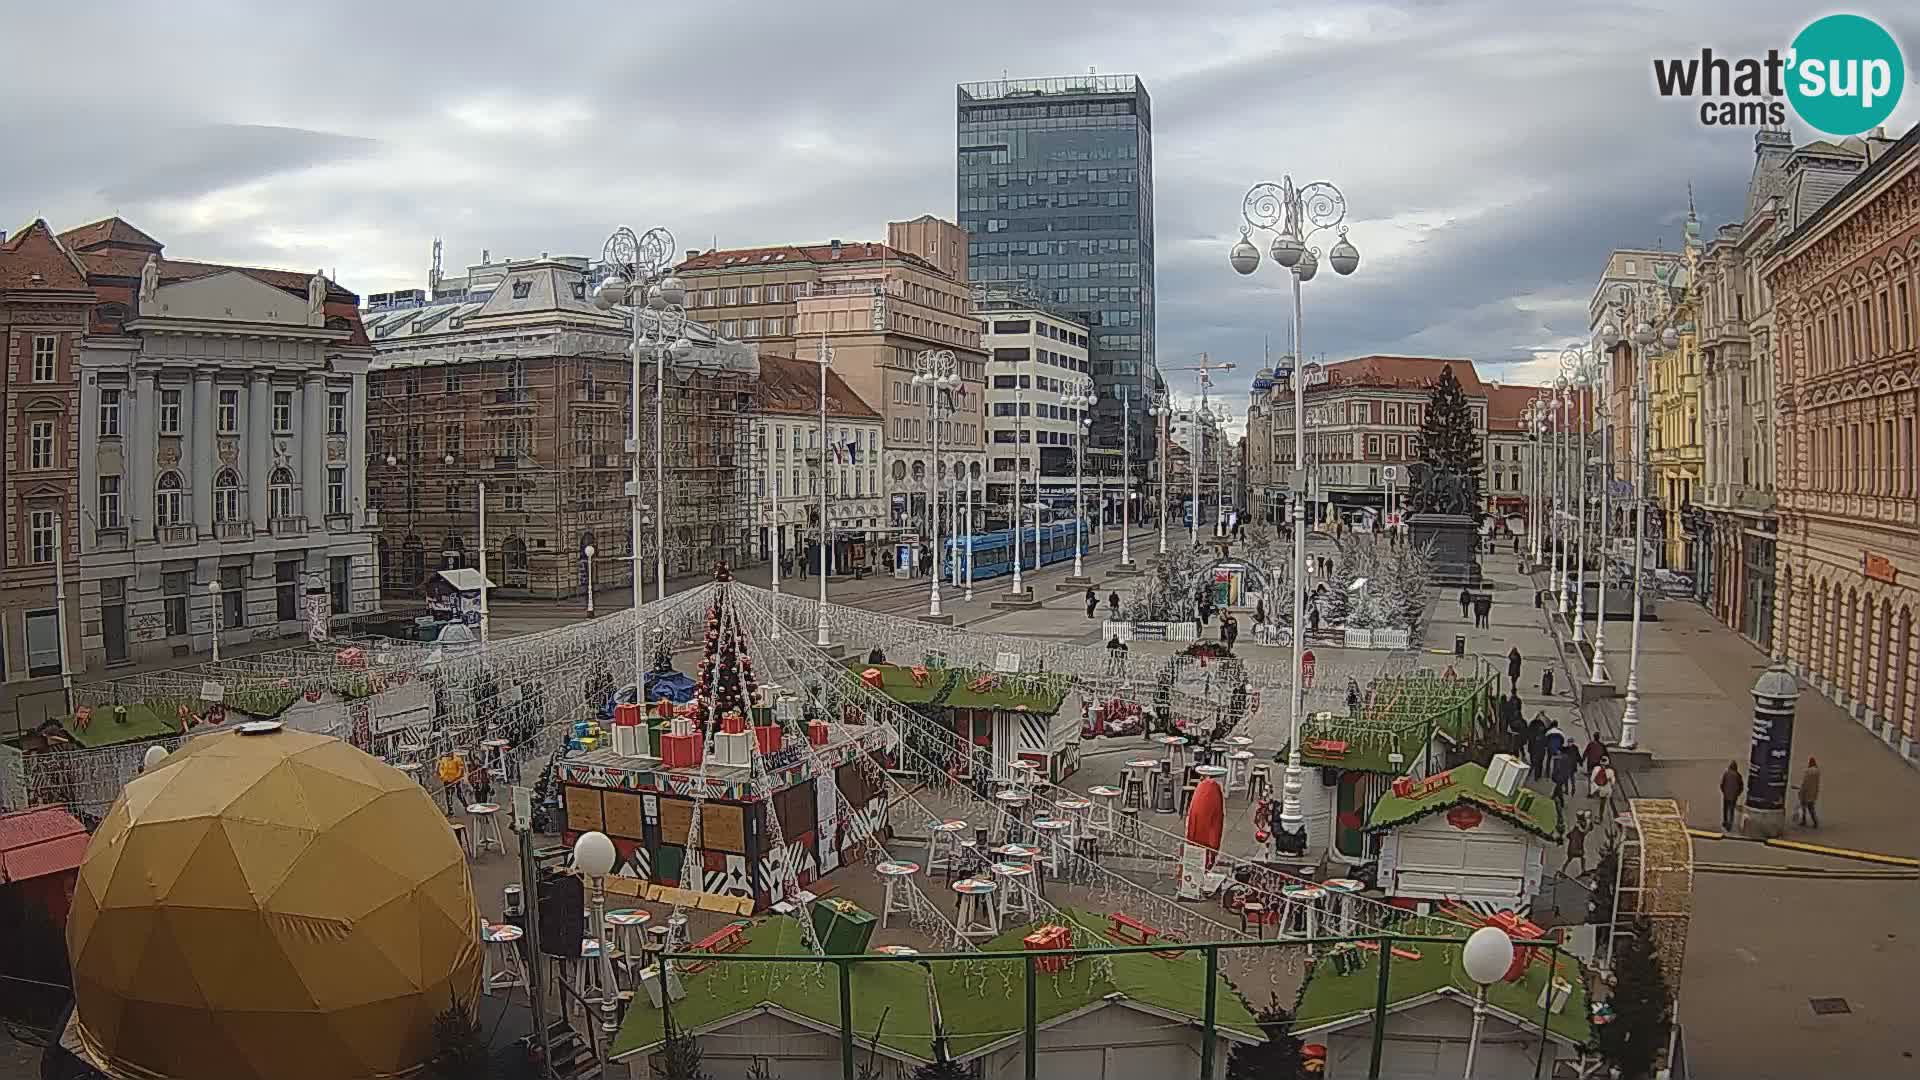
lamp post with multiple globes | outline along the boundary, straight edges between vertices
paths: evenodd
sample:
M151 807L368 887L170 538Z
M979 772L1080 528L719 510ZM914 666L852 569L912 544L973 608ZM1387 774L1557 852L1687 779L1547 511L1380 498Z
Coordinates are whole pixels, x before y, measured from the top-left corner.
M1083 483L1086 436L1091 424L1089 412L1098 400L1092 381L1082 376L1061 398L1061 403L1076 418L1074 439L1075 485L1074 493L1075 521L1075 545L1072 581L1079 584L1085 581L1083 564L1084 530Z
M1633 319L1631 333L1623 335L1617 324L1610 322L1602 328L1601 343L1610 349L1627 339L1642 351L1637 359L1629 352L1628 361L1634 367L1634 422L1635 450L1632 458L1634 519L1632 618L1630 626L1629 665L1620 739L1621 749L1636 749L1639 717L1638 659L1641 634L1646 501L1648 496L1646 451L1648 414L1647 349L1658 338L1636 294L1623 288L1620 301L1622 317Z
M929 435L931 450L928 463L929 497L929 542L934 555L930 584L928 618L935 619L942 618L940 587L944 558L940 544L939 521L939 419L942 409L942 393L950 394L960 386L956 356L950 349L924 350L916 355L912 384L927 387L928 398Z

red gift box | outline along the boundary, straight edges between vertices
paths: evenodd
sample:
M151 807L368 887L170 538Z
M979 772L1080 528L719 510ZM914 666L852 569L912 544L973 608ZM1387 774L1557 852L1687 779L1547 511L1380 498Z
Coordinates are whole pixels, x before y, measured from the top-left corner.
M829 728L824 722L817 720L810 720L807 729L809 742L815 746L824 746L828 743Z
M782 743L782 729L774 724L764 726L755 726L753 730L759 753L764 755L773 753L781 749Z
M619 726L638 726L641 721L641 709L637 704L629 703L617 704L614 713L614 723Z
M1045 950L1066 949L1071 947L1071 935L1067 928L1062 926L1049 925L1040 927L1022 939L1026 950ZM1062 956L1039 957L1033 962L1037 970L1044 973L1056 973L1066 968L1069 958Z
M703 740L701 736L693 734L678 735L668 734L661 737L661 757L667 768L686 768L697 767L702 760Z
M738 712L728 714L722 718L722 731L726 734L742 734L746 729L746 721Z

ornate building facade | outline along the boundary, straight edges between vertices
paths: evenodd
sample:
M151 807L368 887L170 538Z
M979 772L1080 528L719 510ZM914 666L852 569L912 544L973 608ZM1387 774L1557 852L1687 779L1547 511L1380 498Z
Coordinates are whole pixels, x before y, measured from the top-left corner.
M1920 410L1917 306L1920 302L1920 127L1890 148L1863 147L1871 164L1776 246L1762 273L1773 294L1779 348L1775 355L1780 431L1778 587L1787 616L1773 620L1773 648L1799 673L1910 760L1915 757L1916 685L1920 678L1920 523L1920 445L1916 445L1916 412Z

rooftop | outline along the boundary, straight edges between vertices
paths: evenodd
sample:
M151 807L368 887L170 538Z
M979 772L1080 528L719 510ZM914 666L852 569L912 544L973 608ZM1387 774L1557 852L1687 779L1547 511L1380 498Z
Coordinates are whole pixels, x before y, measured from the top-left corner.
M1490 431L1526 432L1524 415L1530 402L1536 397L1547 392L1546 387L1512 384L1490 384L1487 389L1488 415L1488 427Z
M55 235L44 220L36 220L0 244L0 289L59 289L84 290L87 286L84 267L65 244Z
M1434 775L1417 784L1413 794L1404 798L1389 791L1376 805L1368 825L1369 832L1406 824L1464 804L1471 804L1517 827L1551 841L1557 841L1560 836L1560 822L1557 809L1551 800L1523 787L1512 796L1504 795L1486 783L1484 767L1468 763Z
M82 823L66 810L56 806L42 806L0 815L0 884L22 881L78 868L83 860L89 837Z
M830 241L826 243L803 245L783 245L738 249L715 249L689 255L675 268L681 273L717 270L779 269L794 266L826 264L846 264L876 260L906 265L944 276L944 272L919 256L893 248L884 243Z
M769 414L816 415L820 405L819 372L817 363L787 357L762 354L760 358L760 375L756 394L761 411ZM879 422L882 418L830 366L826 372L826 408L828 417Z
M1300 992L1294 1031L1300 1035L1369 1022L1378 999L1379 961L1373 950L1343 975L1336 967L1330 952L1315 961ZM1459 946L1436 942L1400 947L1418 954L1417 960L1396 954L1388 964L1388 1008L1406 1008L1444 996L1456 996L1463 1006L1470 1006L1478 989L1461 967ZM1550 974L1545 961L1534 961L1517 982L1497 982L1487 989L1488 1006L1512 1022L1538 1030L1543 1011L1538 1002ZM1570 997L1561 1012L1549 1016L1548 1031L1572 1044L1584 1045L1592 1038L1584 973L1576 959L1563 955L1552 972L1571 985Z
M1437 380L1444 368L1451 367L1467 397L1485 396L1485 388L1471 359L1405 356L1376 354L1328 364L1324 369L1327 387L1376 387L1424 390ZM1309 386L1321 385L1310 381Z
M1090 73L1085 75L1027 79L1006 79L960 83L958 89L962 100L977 101L1052 96L1071 96L1105 94L1134 94L1142 89L1139 77L1131 74L1099 75Z

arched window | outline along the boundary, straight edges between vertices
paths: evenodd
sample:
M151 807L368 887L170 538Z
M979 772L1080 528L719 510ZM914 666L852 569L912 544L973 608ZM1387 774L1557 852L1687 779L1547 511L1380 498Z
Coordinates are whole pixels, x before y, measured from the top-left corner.
M177 471L169 470L160 476L156 485L155 500L155 519L158 526L163 528L181 525L184 519L182 478Z
M242 494L239 477L236 471L230 467L221 469L216 475L214 482L214 497L213 514L216 522L234 522L242 520L241 502Z
M289 518L293 517L294 478L290 470L284 467L277 467L271 474L269 480L269 516L274 519Z

